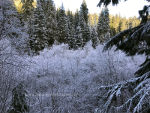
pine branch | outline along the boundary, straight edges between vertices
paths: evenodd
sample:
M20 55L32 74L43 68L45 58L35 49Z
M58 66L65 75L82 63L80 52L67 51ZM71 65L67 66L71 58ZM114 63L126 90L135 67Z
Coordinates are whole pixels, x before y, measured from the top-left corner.
M103 87L99 88L101 89L101 91L107 90L108 93L104 96L103 97L107 98L103 100L106 100L104 105L103 105L102 109L99 109L99 112L102 113L109 113L120 112L128 113L132 112L133 113L145 113L149 111L150 109L149 107L150 103L150 83L150 72L147 72L147 73L140 77L132 79L131 80L119 83L113 86Z

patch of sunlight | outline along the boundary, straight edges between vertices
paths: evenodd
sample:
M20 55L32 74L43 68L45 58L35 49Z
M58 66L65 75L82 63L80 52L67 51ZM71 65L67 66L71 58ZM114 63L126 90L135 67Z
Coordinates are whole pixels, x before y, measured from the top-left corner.
M21 1L22 0L14 0L14 4L17 10L17 11L21 13L23 10L22 8L23 4Z
M22 9L23 3L22 4L21 0L14 0L14 4L18 12L22 13L23 9L23 7ZM34 0L34 2L32 4L35 9L37 4L36 0Z

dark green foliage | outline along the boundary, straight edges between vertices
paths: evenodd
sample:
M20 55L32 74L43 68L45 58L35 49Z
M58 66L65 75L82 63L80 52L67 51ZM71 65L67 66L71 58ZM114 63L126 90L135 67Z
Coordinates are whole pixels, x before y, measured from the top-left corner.
M12 98L11 109L7 112L10 113L24 113L29 112L29 106L27 104L26 95L27 93L25 89L23 84L21 83L19 84L13 89L12 94Z

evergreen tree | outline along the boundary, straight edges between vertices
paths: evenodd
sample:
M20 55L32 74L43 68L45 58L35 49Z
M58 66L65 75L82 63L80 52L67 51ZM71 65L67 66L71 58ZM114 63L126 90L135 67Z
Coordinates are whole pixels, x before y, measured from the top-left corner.
M26 96L27 93L22 83L21 83L15 87L12 92L12 98L11 109L7 112L10 113L24 113L29 112L29 107L27 103Z
M92 28L91 32L91 36L92 44L93 48L97 48L96 47L99 43L98 34L97 36L96 28Z
M74 37L72 41L73 43L72 44L74 45L72 45L74 49L76 49L80 47L81 47L83 41L82 40L82 34L81 30L80 21L79 11L78 10L75 12L73 24L74 24L74 29L75 31L73 35L74 35Z
M116 24L115 17L111 15L110 18L110 35L112 36L116 35L116 26L115 28Z
M121 32L123 28L122 29L122 24L123 24L121 20L120 19L119 25L117 31L117 32Z
M67 23L68 25L67 20L68 22L67 17L65 13L65 10L63 6L62 4L62 6L58 11L57 16L58 14L58 22L57 20L58 24L58 34L57 32L58 38L58 42L61 43L66 43L68 36L69 32L68 34L68 27Z
M88 10L87 5L85 0L83 0L83 1L80 8L80 13L82 13L82 15L86 24L88 24Z
M52 46L54 42L57 38L57 25L56 14L56 10L54 4L52 0L41 0L41 2L42 8L44 12L45 22L46 29L45 29L48 45L48 46Z
M85 0L84 0L80 8L79 20L79 24L82 32L82 38L83 44L82 42L82 47L84 47L86 43L90 40L90 32L88 22L88 10Z
M107 8L106 8L104 9L103 9L99 17L99 19L97 27L97 31L100 42L101 43L102 43L107 40L109 39L110 30L109 21L109 12Z
M32 14L32 12L34 8L33 4L34 0L21 0L22 4L22 15L23 13L22 19L28 19Z
M75 34L75 44L73 45L74 47L73 48L77 49L83 46L83 40L82 31L80 26L81 25L77 26Z
M37 7L34 12L33 18L33 22L32 33L31 37L28 38L30 38L29 43L29 45L32 51L37 54L38 52L42 50L46 47L47 47L48 43L46 33L45 29L46 31L45 23L44 12L41 5L41 2L38 2Z
M91 40L91 36L89 26L90 25L84 24L84 28L81 27L82 33L83 43L82 47L84 47L87 42Z
M28 36L27 31L24 25L23 21L20 20L21 16L20 15L17 11L13 4L13 1L9 0L1 0L0 3L0 9L1 7L0 12L0 39L7 38L9 40L10 40L11 45L14 49L21 54L23 54L25 50L27 47L27 38Z
M74 18L73 13L70 11L68 11L67 13L68 25L67 23L68 27L68 38L67 42L70 48L74 48L75 40L75 36L74 35L75 31Z
M58 23L59 18L60 8L57 8L56 11L56 19Z
M78 9L75 13L74 18L74 28L76 29L79 25L80 18L79 17L79 12Z

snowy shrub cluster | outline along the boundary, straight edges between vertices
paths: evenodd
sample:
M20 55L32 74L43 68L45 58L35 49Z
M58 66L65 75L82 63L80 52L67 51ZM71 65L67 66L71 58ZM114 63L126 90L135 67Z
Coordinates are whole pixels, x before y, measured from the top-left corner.
M120 51L115 52L112 50L107 52L103 52L103 45L99 45L95 50L91 45L91 43L87 43L89 44L83 48L85 49L73 50L69 50L68 46L63 44L61 45L55 45L50 49L46 49L39 54L41 55L31 57L31 56L26 58L27 61L31 61L29 70L25 71L27 78L25 82L26 86L28 90L28 95L30 107L30 113L49 113L49 111L56 113L56 112L67 113L71 112L72 113L94 112L95 108L97 108L99 104L98 105L99 99L99 87L103 85L108 85L117 83L121 81L126 80L133 77L134 73L137 69L139 64L143 61L143 56L128 57Z
M108 85L117 83L120 81L127 80L133 77L134 72L137 70L138 66L143 60L143 56L128 57L120 51L115 52L112 50L107 52L103 52L103 45L100 45L94 50L90 43L82 49L74 50L69 50L68 46L63 44L61 45L54 45L52 48L43 50L38 56L26 56L28 55L21 56L12 48L8 40L1 40L0 43L1 46L0 55L1 74L0 79L0 95L1 99L0 103L1 111L6 112L9 108L11 100L12 89L20 83L24 83L26 87L28 104L30 107L30 113L47 113L52 112L54 113L59 112L64 113L69 112L73 113L94 112L96 108L99 108L99 100L100 92L99 88L103 85Z
M19 56L17 52L15 52L15 50L11 48L11 46L10 42L6 39L1 39L0 42L0 112L2 113L6 113L6 112L9 108L11 96L12 89L20 82L24 81L26 76L25 70L28 69L29 65L28 67L29 63L25 60L24 56Z
M28 104L30 107L30 113L49 113L50 111L54 113L59 112L63 113L70 112L75 113L92 112L99 107L99 99L100 92L99 88L103 85L108 85L117 83L120 81L126 80L133 77L134 72L137 70L138 66L143 60L143 56L128 57L123 53L119 51L115 52L112 50L107 52L103 52L103 45L100 45L94 50L90 43L82 49L74 50L69 50L68 46L63 44L61 45L54 45L52 48L43 50L38 56L26 56L28 55L21 56L11 48L10 44L8 40L1 40L0 43L1 47L0 54L1 75L0 80L0 88L1 88L0 92L2 100L0 104L2 112L6 112L9 107L11 98L12 90L16 85L20 83L24 83L26 87L27 93Z

